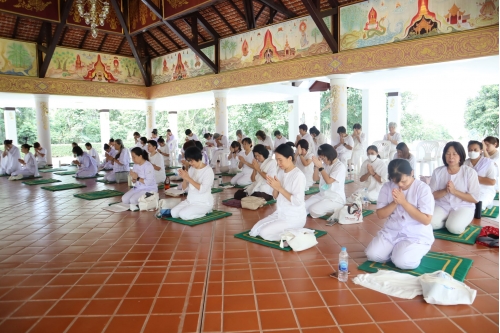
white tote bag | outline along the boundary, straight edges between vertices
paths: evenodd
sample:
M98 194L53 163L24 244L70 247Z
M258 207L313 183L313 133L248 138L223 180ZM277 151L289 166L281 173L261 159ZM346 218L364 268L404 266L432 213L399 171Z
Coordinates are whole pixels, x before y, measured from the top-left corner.
M419 281L422 287L423 292L423 296L426 302L432 304L446 305L467 304L473 304L477 291L470 288L462 282L456 280L449 274L443 271L436 271L436 272L424 274L419 277Z
M151 193L147 192L139 198L138 202L139 210L142 211L156 211L158 208L159 196L158 192L155 192Z
M281 239L280 246L282 248L286 247L285 242L291 247L294 252L302 251L310 248L318 244L315 234L315 231L310 229L304 228L297 229L288 229L284 231L281 235Z
M344 206L340 211L338 221L339 219L339 224L354 224L363 222L362 206L360 205L358 206L359 203L355 203L349 206Z

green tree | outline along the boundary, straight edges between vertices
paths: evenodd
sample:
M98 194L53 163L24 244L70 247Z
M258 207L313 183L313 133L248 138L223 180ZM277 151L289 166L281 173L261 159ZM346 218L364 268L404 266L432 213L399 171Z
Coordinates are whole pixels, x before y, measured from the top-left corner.
M320 34L320 32L318 28L317 27L315 28L311 31L311 35L312 35L315 41L316 44L317 42L317 36L321 35Z
M465 114L465 128L469 130L472 138L473 137L483 138L490 135L498 137L499 133L499 85L488 85L482 87L478 95L474 98L468 99Z
M26 68L30 66L32 62L32 58L29 53L21 43L16 43L14 42L9 45L7 52L7 58L15 68L16 67Z
M38 140L37 136L37 132L36 115L34 108L16 108L16 120L17 138L19 143L25 143L25 138L28 138L28 143L33 143Z
M96 143L100 142L100 120L99 113L94 109L54 109L50 111L51 140L53 144L65 144L73 142L73 141L81 143L86 142Z
M64 50L59 50L54 53L54 54L51 61L55 62L57 66L57 69L63 69L61 70L65 72L67 71L67 67L71 62L76 60L76 59L73 52L69 50L63 51Z
M230 39L226 39L222 42L221 47L223 51L224 49L224 54L226 61L227 59L227 50L231 49L230 48L231 42L228 40Z
M110 134L112 138L117 139L122 139L127 147L130 147L134 141L133 138L133 134L136 130L143 136L150 137L150 133L147 135L143 132L146 127L146 115L145 111L131 110L115 110L111 109L110 112Z

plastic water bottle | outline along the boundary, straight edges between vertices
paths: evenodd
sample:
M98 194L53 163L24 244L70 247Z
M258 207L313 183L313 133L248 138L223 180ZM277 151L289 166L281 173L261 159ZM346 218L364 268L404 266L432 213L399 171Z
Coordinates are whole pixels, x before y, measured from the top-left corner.
M339 256L339 257L338 280L341 282L347 282L348 278L348 254L345 247L342 247Z

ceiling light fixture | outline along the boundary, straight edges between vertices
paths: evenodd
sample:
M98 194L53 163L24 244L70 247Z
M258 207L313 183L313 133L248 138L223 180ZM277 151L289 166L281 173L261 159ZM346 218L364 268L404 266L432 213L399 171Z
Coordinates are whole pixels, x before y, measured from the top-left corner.
M96 38L98 34L97 27L98 25L103 26L108 15L110 6L108 2L99 0L76 0L76 6L80 17L84 19L86 24L90 26L91 34L93 38ZM88 7L88 12L84 11L87 9L84 7Z

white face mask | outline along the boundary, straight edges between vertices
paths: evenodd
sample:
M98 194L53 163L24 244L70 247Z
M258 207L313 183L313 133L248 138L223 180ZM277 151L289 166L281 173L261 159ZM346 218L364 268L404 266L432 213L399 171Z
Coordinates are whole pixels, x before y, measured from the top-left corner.
M468 152L468 154L469 158L473 159L477 159L480 155L480 152L472 151Z
M368 155L369 160L373 162L374 161L377 159L377 155Z

